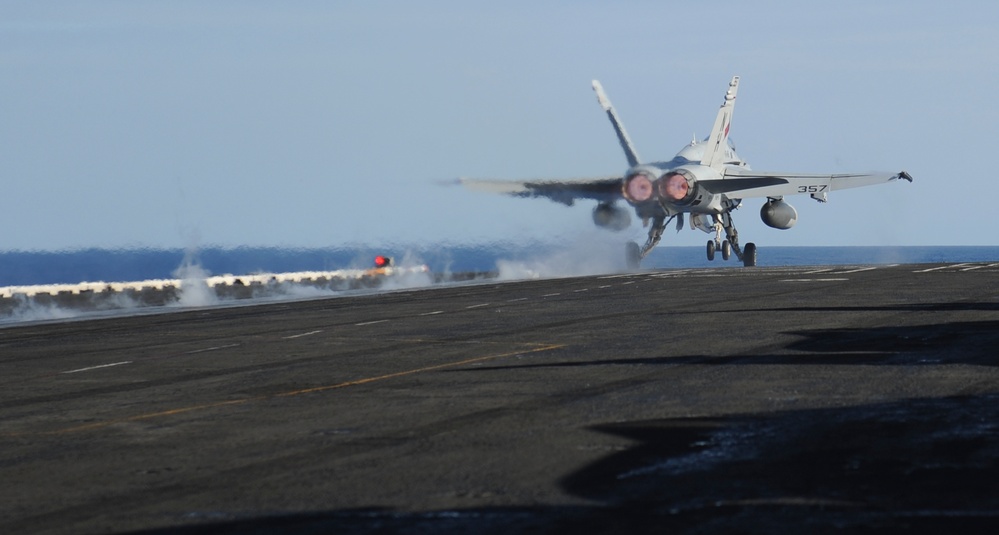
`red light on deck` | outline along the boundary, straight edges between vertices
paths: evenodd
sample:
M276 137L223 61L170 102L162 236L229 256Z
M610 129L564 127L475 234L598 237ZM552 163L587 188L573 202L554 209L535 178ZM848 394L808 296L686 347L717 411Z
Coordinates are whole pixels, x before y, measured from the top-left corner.
M375 266L378 268L382 268L390 266L392 263L392 259L389 257L379 255L374 258Z

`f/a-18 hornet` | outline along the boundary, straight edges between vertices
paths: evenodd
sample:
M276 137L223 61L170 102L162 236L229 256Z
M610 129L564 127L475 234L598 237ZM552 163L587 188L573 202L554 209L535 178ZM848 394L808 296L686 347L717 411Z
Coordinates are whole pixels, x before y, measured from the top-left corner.
M616 204L622 199L632 206L650 232L644 246L629 241L626 251L629 267L637 267L642 259L658 244L667 225L675 219L677 230L684 228L684 214L689 214L690 225L707 233L715 233L715 238L707 242L707 258L713 260L717 250L726 261L733 253L746 266L755 266L757 253L754 242L741 247L731 213L740 206L744 198L767 198L759 214L765 224L776 229L790 229L797 221L797 211L782 198L787 195L806 194L820 202L826 202L829 191L872 185L901 179L913 182L909 173L811 174L752 171L747 163L739 157L728 137L740 78L736 75L730 82L709 137L702 141L693 141L682 149L670 161L642 163L618 116L598 81L591 82L599 103L608 115L630 167L622 176L575 180L500 181L462 178L460 182L469 188L522 197L543 197L568 205L579 199L592 199L598 203L593 212L593 221L597 226L614 230L625 230L631 223L629 212Z

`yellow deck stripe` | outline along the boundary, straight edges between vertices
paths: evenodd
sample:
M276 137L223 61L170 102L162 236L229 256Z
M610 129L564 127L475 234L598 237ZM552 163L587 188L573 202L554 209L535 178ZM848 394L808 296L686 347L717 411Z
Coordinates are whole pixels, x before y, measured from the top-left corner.
M141 421L214 408L239 405L252 402L284 397L289 397L361 385L446 368L459 366L517 355L548 351L564 347L560 344L552 344L533 348L474 358L398 372L379 376L360 379L329 385L297 390L270 395L236 400L221 401L132 416L130 417L97 422L50 431L3 433L0 436L13 437L32 435L59 435L92 430L102 428L121 423Z

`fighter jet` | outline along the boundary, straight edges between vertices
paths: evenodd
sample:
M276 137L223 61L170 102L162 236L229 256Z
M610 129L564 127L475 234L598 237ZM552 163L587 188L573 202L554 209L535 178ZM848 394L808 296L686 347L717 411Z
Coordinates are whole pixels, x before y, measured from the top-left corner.
M623 201L630 205L649 231L644 246L630 241L625 249L629 267L637 268L644 257L659 243L667 225L675 219L677 231L683 228L686 213L691 227L716 235L706 245L707 259L713 261L718 250L726 261L733 253L746 267L757 265L757 251L754 242L741 247L731 214L746 198L766 198L759 214L765 224L776 229L790 229L797 221L797 211L783 197L791 195L807 195L819 202L826 202L830 191L892 182L900 179L912 182L912 177L904 171L892 173L813 174L754 171L736 152L729 135L740 77L734 75L729 84L709 136L700 142L695 139L668 161L642 163L623 125L598 80L591 82L598 102L609 118L630 166L623 175L590 179L509 181L462 178L458 182L472 189L521 197L542 197L571 206L578 199L596 200L597 204L593 210L593 221L597 226L613 230L624 230L631 224L630 212L618 203Z

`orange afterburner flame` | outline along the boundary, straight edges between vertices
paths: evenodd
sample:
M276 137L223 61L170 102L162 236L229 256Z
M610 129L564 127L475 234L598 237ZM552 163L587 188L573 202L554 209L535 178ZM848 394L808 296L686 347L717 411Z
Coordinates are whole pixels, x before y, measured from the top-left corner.
M652 197L654 189L652 181L647 175L640 173L629 176L625 181L623 189L623 194L626 199L633 203L638 203L647 201Z
M682 175L678 173L672 173L664 176L660 184L660 195L670 201L676 202L683 201L689 193L690 187L686 178Z

